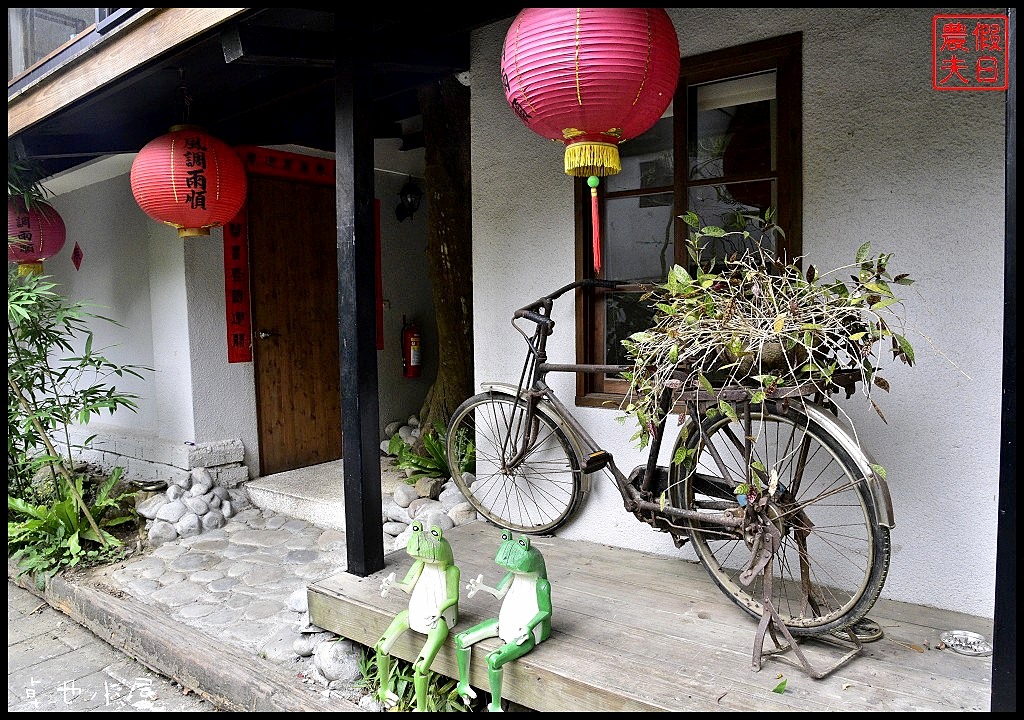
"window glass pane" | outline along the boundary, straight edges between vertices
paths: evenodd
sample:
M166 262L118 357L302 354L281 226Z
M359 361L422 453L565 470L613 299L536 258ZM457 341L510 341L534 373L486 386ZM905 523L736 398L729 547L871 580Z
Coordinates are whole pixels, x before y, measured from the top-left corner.
M643 293L616 292L606 294L605 311L605 342L606 364L619 365L629 365L632 361L626 354L621 342L632 334L650 327L653 321L653 309L649 303L640 301Z
M691 180L731 177L766 177L775 171L775 149L774 144L776 116L775 89L775 73L771 72L690 88L688 103L695 119L691 124L688 146L688 173Z
M700 219L702 225L720 227L728 231L749 231L752 237L745 241L740 235L731 235L725 238L704 238L709 244L704 252L704 258L710 258L712 253L719 259L752 247L760 238L760 244L775 255L777 247L777 239L772 232L763 237L757 227L749 222L745 216L757 215L763 218L768 207L776 207L774 181L690 187L688 202L691 209Z
M9 52L8 81L20 75L28 68L85 30L96 21L96 8L8 8L8 40Z
M623 142L618 146L622 170L618 173L602 179L607 191L612 192L645 188L670 187L673 183L673 162L672 143L673 121L669 114L661 118L651 129L636 138Z
M673 200L671 192L651 195L614 198L606 200L604 207L604 226L605 238L602 262L604 277L612 279L664 282L667 272L674 262L674 225Z

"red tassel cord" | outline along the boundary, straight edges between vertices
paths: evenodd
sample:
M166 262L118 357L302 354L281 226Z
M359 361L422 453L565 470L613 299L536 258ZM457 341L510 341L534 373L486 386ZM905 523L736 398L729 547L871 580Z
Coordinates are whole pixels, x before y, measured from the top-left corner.
M594 176L590 176L587 181L591 190L592 210L592 233L593 243L592 247L593 253L594 269L595 275L599 275L601 270L601 253L600 230L599 202L598 198L597 187L600 181L598 177Z

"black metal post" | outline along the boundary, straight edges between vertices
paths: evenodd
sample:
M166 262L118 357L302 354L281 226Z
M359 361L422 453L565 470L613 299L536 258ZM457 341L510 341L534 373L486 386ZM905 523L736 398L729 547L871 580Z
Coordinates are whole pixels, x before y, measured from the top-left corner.
M338 23L335 96L338 305L342 406L344 488L347 555L347 572L363 577L384 568L383 551L377 352L376 347L375 255L373 152L370 100L370 48L365 32L354 32L355 23Z
M1015 292L1016 275L1015 262L1016 234L1016 61L1009 53L1016 54L1016 8L1008 8L1009 25L1006 44L1010 75L1006 99L1004 291L1003 354L1000 469L998 511L991 705L991 711L1016 712L1016 557L1017 547L1016 524L1016 380L1018 369L1016 358L1016 328L1015 319L1018 314Z

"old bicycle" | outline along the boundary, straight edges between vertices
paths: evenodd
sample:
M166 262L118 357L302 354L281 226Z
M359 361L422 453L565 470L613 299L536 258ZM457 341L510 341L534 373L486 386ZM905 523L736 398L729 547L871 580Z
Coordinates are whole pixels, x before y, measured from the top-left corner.
M873 471L871 458L823 405L824 391L813 383L778 388L771 398L754 404L749 389L739 385L662 393L662 417L652 431L646 462L624 475L609 452L602 449L545 382L548 372L620 373L628 366L548 363L546 343L554 328L551 312L555 299L579 287L610 288L628 284L621 280L589 279L573 282L514 312L512 324L528 343L527 357L518 384L484 383L482 392L466 400L453 415L446 440L450 467L458 467L470 442L476 455L474 472L453 479L480 515L501 527L528 533L550 533L571 518L588 492L590 476L604 469L611 475L627 510L639 520L670 534L678 547L690 542L696 555L719 588L746 613L760 620L754 663L758 668L765 629L781 631L795 647L792 636L848 637L852 650L835 667L859 649L859 636L853 632L880 595L889 565L893 513L885 480ZM670 457L689 456L690 462L658 465L668 416L677 401L685 408ZM772 490L750 500L734 491L757 471ZM725 399L737 412L709 417L702 409ZM856 376L833 378L850 392ZM535 324L531 334L520 327L526 320ZM826 674L813 671L801 655L805 670L818 677Z

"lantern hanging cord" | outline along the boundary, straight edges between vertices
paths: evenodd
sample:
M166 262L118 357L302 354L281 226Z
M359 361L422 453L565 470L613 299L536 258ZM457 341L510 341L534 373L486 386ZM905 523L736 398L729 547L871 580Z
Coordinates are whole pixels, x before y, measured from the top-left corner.
M179 84L176 90L176 103L180 106L181 120L181 124L188 124L189 121L190 109L193 99L189 93L184 80L184 70L179 67Z

